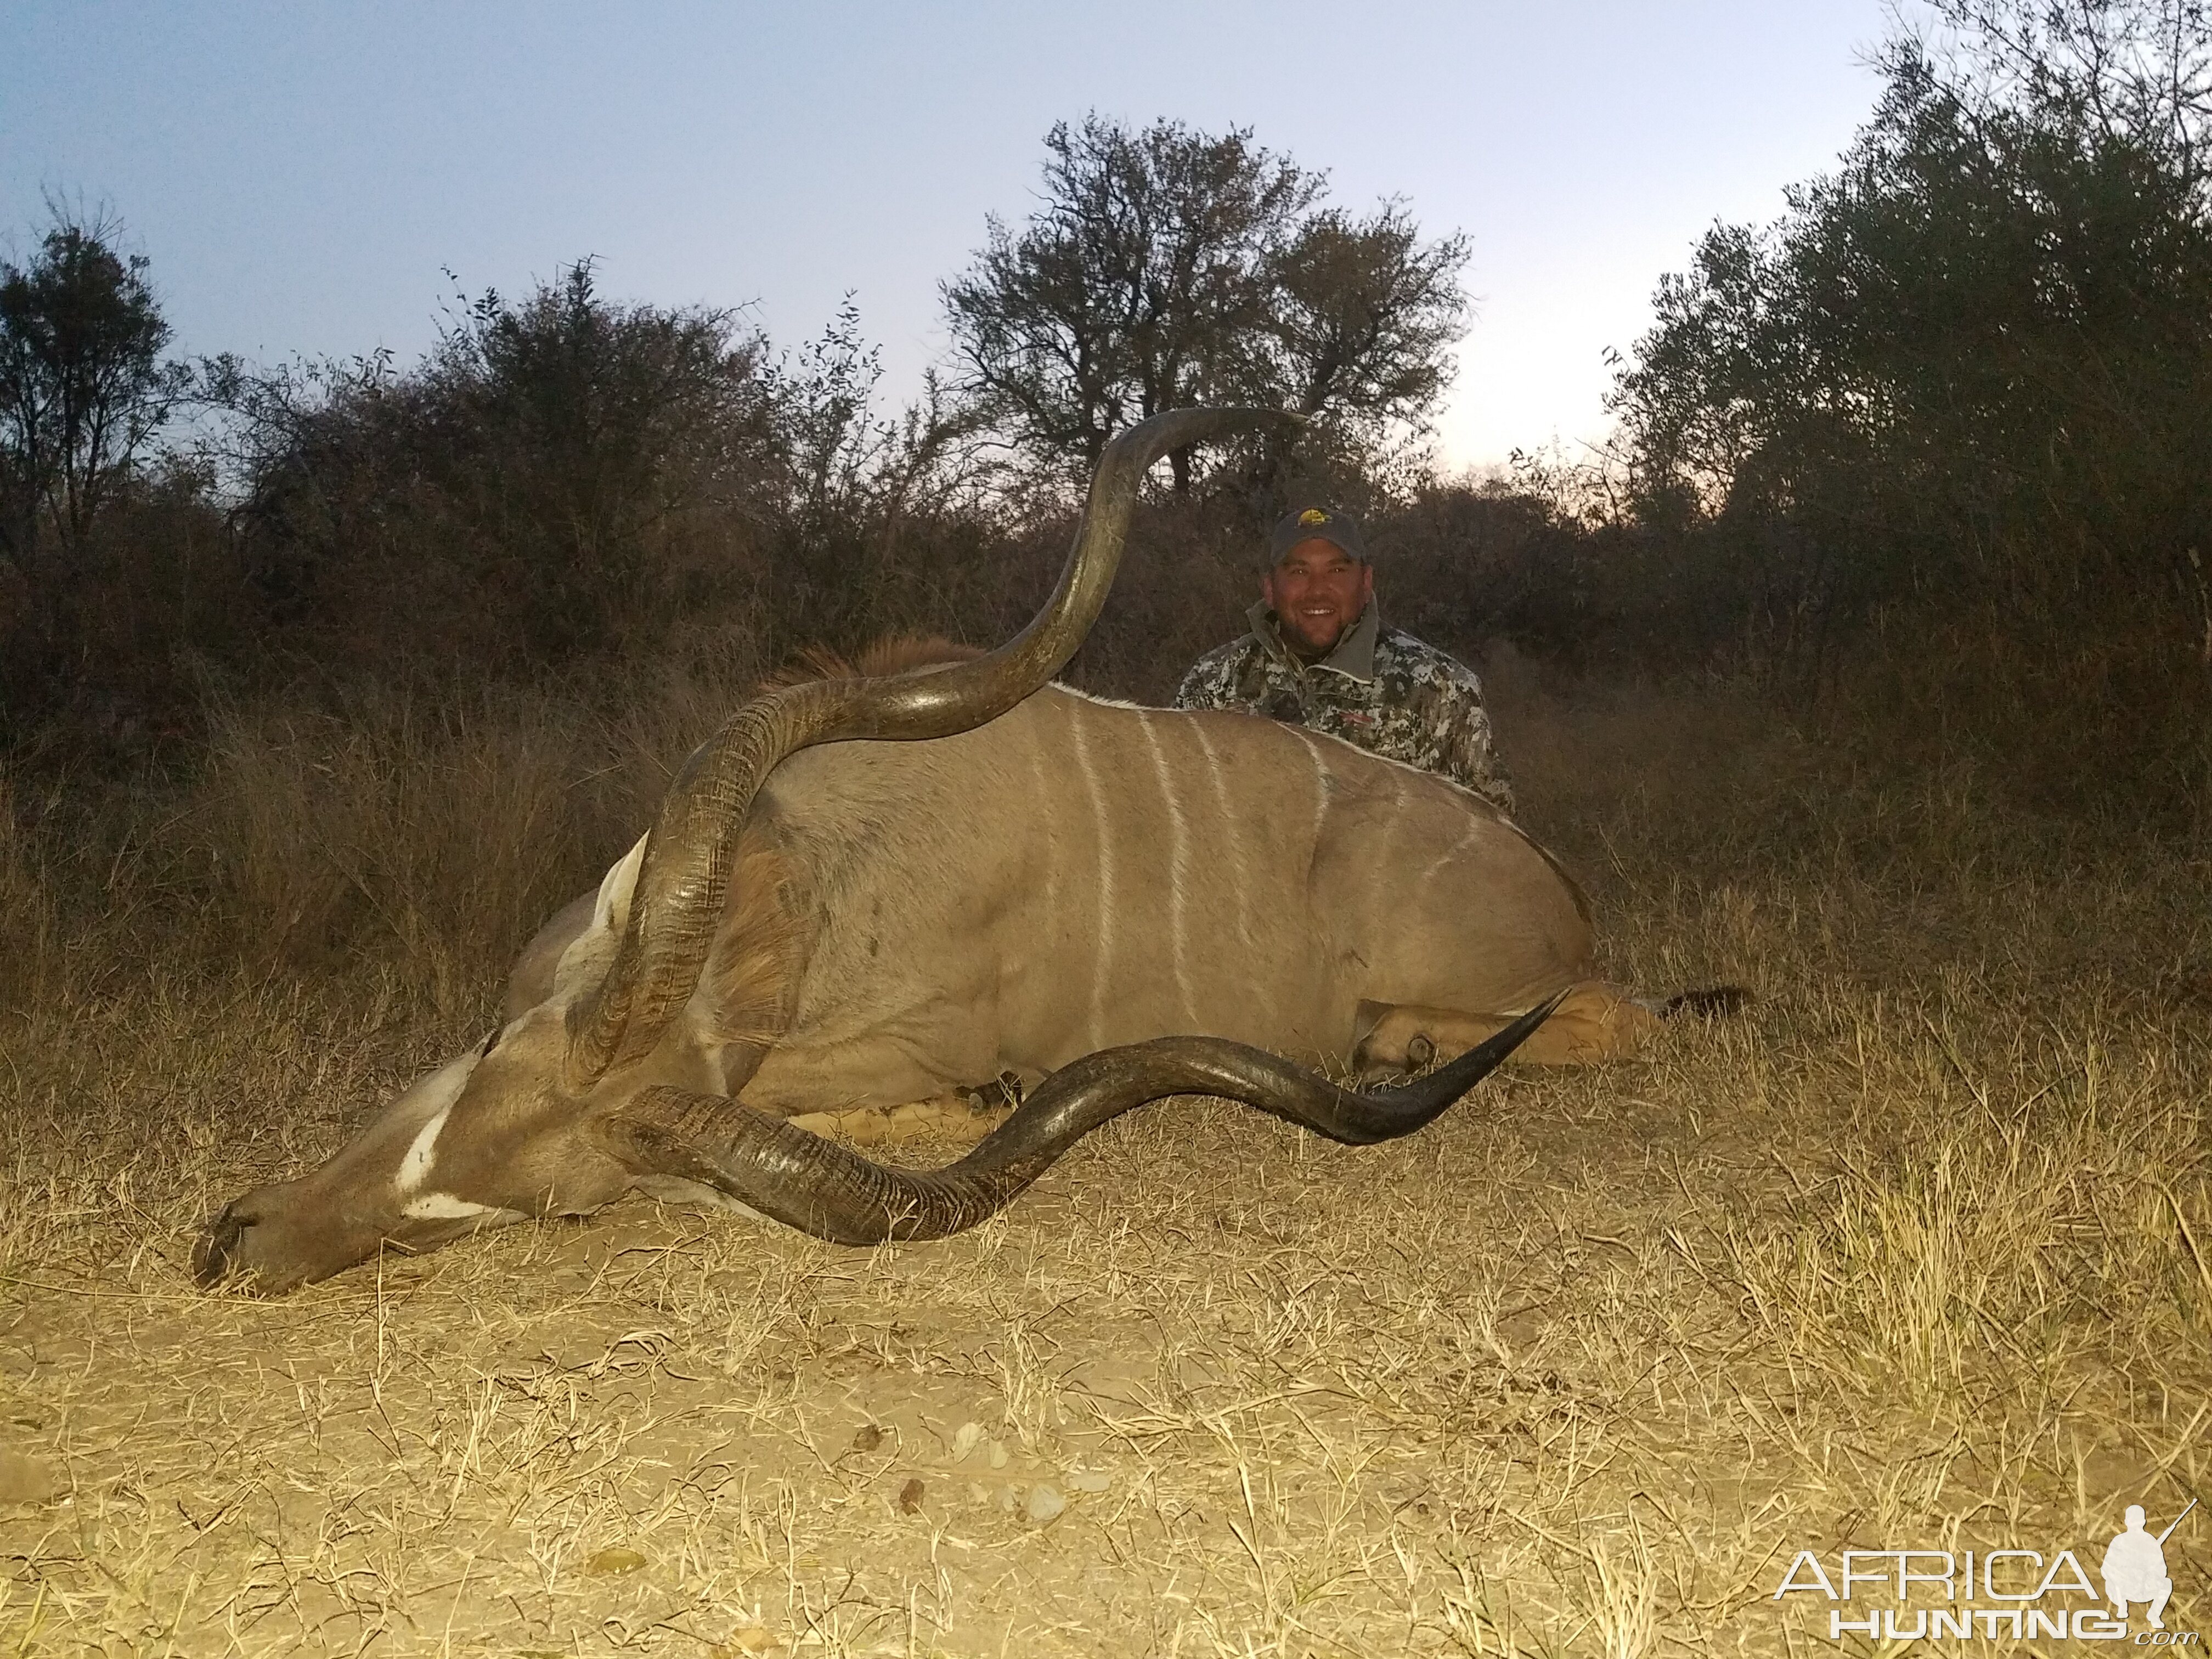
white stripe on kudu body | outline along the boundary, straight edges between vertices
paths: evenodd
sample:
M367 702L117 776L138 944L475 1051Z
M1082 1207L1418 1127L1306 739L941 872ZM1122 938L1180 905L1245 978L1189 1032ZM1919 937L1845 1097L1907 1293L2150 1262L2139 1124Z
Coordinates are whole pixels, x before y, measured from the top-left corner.
M1211 782L1217 815L1212 828L1212 849L1225 855L1226 873L1235 913L1237 937L1241 948L1249 953L1254 944L1246 841L1238 834L1221 762L1206 732L1206 721L1189 722L1188 729L1196 740L1205 771Z
M1471 817L1466 827L1450 846L1425 867L1419 878L1419 885L1425 888L1455 859L1462 855L1477 836L1480 820Z
M1113 824L1106 811L1086 735L1086 726L1092 716L1084 699L1071 702L1067 719L1074 753L1091 813L1097 902L1091 921L1096 950L1090 964L1091 1001L1088 1039L1092 1048L1106 1046L1106 999L1115 960L1117 915L1114 865Z
M1024 746L1030 761L1032 784L1026 799L1034 805L1054 799L1054 785L1061 781L1047 769L1040 736L1035 722L1021 724L1025 741ZM1056 859L1042 860L1042 884L1039 915L1055 921L1064 914L1060 902L1061 882L1061 861Z
M1589 933L1570 887L1517 830L1457 786L1319 736L1248 714L1135 709L1049 686L981 728L926 743L840 742L794 754L770 778L760 811L825 898L826 920L811 934L790 1024L739 1090L747 1103L787 1114L899 1104L1014 1071L1030 1080L1102 1047L1168 1035L1212 1033L1307 1057L1348 1053L1363 1000L1485 1012L1517 1009L1589 974Z
M1181 1013L1188 1018L1197 1012L1189 980L1186 940L1186 893L1191 884L1188 828L1176 791L1175 775L1170 771L1152 715L1140 712L1139 723L1165 808L1170 832L1168 909L1172 972L1178 993Z
M1311 768L1310 780L1313 794L1313 822L1312 842L1317 845L1321 840L1328 816L1329 773L1316 740L1301 728L1292 728L1297 738L1306 748Z

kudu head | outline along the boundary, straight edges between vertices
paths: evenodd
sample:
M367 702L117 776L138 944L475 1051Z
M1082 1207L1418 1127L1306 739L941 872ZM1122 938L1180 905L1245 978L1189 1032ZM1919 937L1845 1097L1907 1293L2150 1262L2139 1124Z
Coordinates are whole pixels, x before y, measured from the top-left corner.
M1021 635L987 656L954 666L883 678L817 681L778 689L750 702L688 759L665 796L634 876L611 963L575 992L558 994L408 1090L327 1164L301 1177L249 1191L216 1216L193 1253L195 1279L275 1292L324 1277L374 1255L385 1243L422 1251L489 1223L592 1210L653 1173L656 1156L679 1178L693 1178L674 1153L655 1154L631 1120L615 1121L645 1085L640 1071L695 989L725 902L733 848L759 787L781 759L810 744L850 738L918 739L952 734L989 721L1036 690L1062 667L1081 643L1112 585L1137 492L1149 465L1168 452L1235 431L1285 422L1267 410L1187 410L1153 417L1111 441L1099 462L1073 548L1050 599Z

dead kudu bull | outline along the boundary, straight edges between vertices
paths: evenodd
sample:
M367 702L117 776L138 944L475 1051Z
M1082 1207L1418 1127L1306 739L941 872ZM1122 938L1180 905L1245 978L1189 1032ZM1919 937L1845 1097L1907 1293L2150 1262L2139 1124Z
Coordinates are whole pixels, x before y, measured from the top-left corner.
M1067 564L1046 608L1015 641L985 656L784 684L752 700L685 763L645 840L535 939L515 969L502 1029L410 1089L320 1169L241 1195L214 1219L194 1255L197 1279L276 1291L340 1271L390 1244L420 1251L489 1224L594 1210L630 1188L740 1204L826 1238L853 1243L949 1235L1001 1208L1082 1134L1125 1109L1174 1093L1229 1096L1348 1142L1406 1134L1433 1118L1520 1042L1534 1059L1593 1059L1632 1044L1651 1016L1590 980L1588 908L1552 860L1486 802L1449 783L1299 730L1240 714L1164 712L1107 703L1047 684L1079 645L1110 586L1140 477L1164 452L1275 417L1196 409L1152 419L1109 446ZM929 1175L887 1170L789 1119L933 1097L1012 1073L1044 1081L964 1160ZM1368 1095L1340 1090L1277 1054L1346 1056L1371 1075L1460 1054L1422 1081Z

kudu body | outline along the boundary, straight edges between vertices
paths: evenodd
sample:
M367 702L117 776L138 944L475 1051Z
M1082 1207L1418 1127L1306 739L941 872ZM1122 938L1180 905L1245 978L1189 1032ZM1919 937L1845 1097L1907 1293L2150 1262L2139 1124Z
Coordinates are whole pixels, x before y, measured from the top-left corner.
M1592 935L1582 896L1547 855L1485 801L1440 779L1251 715L1135 709L1047 685L1103 601L1138 478L1163 449L1260 418L1241 411L1182 411L1123 434L1103 460L1074 554L1048 608L1016 641L986 657L786 686L755 700L686 764L650 834L526 950L510 985L505 1024L481 1047L416 1084L320 1170L244 1195L213 1222L195 1257L203 1284L240 1276L270 1291L329 1274L392 1243L420 1250L489 1223L592 1209L631 1188L728 1199L836 1239L938 1236L988 1215L1096 1122L1167 1092L1226 1093L1345 1139L1379 1139L1425 1123L1533 1031L1534 1058L1593 1058L1633 1043L1651 1016L1589 980ZM888 1172L786 1121L795 1115L914 1101L1011 1073L1044 1082L969 1158L933 1177ZM1343 1060L1382 1073L1467 1050L1425 1081L1373 1097L1340 1091L1267 1053Z

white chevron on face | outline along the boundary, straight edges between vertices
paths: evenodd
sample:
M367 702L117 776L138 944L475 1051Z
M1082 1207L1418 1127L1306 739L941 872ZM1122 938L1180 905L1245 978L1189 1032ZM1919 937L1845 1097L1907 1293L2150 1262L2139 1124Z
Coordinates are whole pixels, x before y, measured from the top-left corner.
M402 1156L393 1177L394 1190L403 1197L419 1189L429 1176L438 1141L446 1128L451 1108L476 1065L478 1054L472 1053L447 1064L410 1091L414 1109L429 1113Z
M526 1218L520 1212L464 1200L445 1193L428 1193L412 1198L403 1208L402 1214L411 1219L452 1219L488 1218L505 1221L520 1221Z

